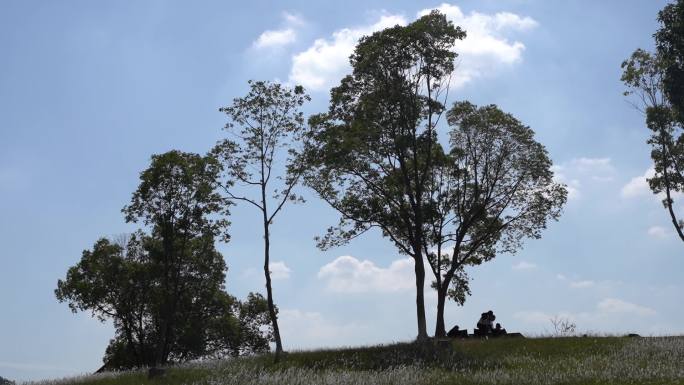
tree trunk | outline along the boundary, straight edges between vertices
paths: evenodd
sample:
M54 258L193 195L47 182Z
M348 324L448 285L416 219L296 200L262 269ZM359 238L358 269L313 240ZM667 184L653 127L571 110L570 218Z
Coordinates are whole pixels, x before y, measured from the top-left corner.
M435 337L446 337L446 331L444 317L444 313L447 295L450 284L453 279L456 266L452 266L446 273L441 283L438 287L437 292L438 298L437 311L437 315L435 331Z
M437 307L437 315L435 331L435 337L443 338L446 337L445 323L444 318L444 314L446 298L446 290L444 290L440 287L437 291L438 300Z
M170 290L169 278L170 274L170 265L173 259L173 239L171 235L173 231L172 225L167 223L162 229L163 255L163 264L164 274L162 283L164 290L160 312L160 322L155 349L154 358L154 367L161 366L165 363L164 354L168 340L170 318L170 314L169 310L170 304L169 294Z
M428 337L426 323L424 299L424 286L425 274L424 263L422 258L422 254L419 253L414 259L415 263L414 272L415 270L416 286L416 308L418 332L417 339L419 341L423 341L429 338Z
M270 242L269 223L267 215L265 191L265 186L262 186L263 221L264 229L264 272L266 281L267 299L269 314L273 329L276 346L274 361L277 363L280 359L281 354L283 351L280 333L273 298L269 264L270 264Z

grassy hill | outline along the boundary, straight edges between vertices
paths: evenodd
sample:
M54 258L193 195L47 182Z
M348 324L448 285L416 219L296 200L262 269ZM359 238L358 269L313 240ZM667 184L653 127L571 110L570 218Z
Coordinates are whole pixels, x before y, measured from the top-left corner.
M187 364L170 368L164 377L147 380L145 371L110 373L53 381L40 382L41 385L56 384L130 385L159 384L253 385L260 384L284 385L301 384L432 384L684 384L684 337L655 337L643 338L611 337L570 337L559 338L456 340L449 346L438 346L431 342L419 345L407 343L370 347L295 352L289 353L280 364L273 364L270 355L263 356Z

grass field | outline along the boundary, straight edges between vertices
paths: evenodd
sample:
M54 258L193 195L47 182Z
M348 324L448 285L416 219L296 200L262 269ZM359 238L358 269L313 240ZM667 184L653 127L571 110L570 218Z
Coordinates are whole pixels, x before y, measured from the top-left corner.
M144 371L111 373L35 383L43 385L93 384L102 385L187 384L226 385L250 385L263 384L282 385L325 384L333 385L350 384L620 384L684 384L684 337L619 338L615 337L569 337L565 338L552 338L469 340L457 340L449 347L440 347L431 342L423 344L398 344L371 347L294 352L288 353L280 363L273 365L271 355L196 363L169 368L163 378L147 379Z

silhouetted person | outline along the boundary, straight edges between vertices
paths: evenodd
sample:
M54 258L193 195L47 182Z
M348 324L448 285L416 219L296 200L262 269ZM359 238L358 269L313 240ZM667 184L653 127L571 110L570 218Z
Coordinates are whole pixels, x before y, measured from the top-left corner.
M456 338L463 337L461 338L467 337L467 330L460 330L458 325L456 325L447 333L447 337L452 338Z
M493 330L493 322L496 318L492 310L485 313L482 313L481 317L477 323L477 327L480 335L484 335L491 334Z
M492 332L494 336L502 336L507 334L507 333L506 329L502 328L500 324L501 323L496 323L496 325Z

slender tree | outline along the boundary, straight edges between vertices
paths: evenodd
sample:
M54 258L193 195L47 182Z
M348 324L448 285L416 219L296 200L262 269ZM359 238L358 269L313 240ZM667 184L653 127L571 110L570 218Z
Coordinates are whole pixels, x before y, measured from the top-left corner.
M332 89L329 111L311 118L312 140L306 151L306 161L311 168L305 183L312 188L341 215L338 226L330 228L325 236L319 239L319 247L326 248L345 243L373 228L379 228L384 236L390 239L402 254L410 256L414 262L416 293L417 339L427 338L423 288L425 279L424 250L428 209L425 205L429 192L425 187L431 176L436 154L442 151L437 139L436 126L445 106L439 101L446 96L456 54L452 50L455 40L465 38L465 33L446 19L444 15L435 11L404 27L395 26L362 38L350 59L354 72L342 80L339 86Z
M232 105L219 109L231 119L225 128L231 137L217 143L210 154L223 163L227 183L221 184L228 200L248 203L260 211L263 230L263 238L264 274L266 283L267 301L276 344L275 360L278 361L283 350L276 309L274 302L270 271L271 251L270 226L287 202L304 201L293 190L300 180L303 170L302 164L297 162L297 147L303 138L305 128L303 114L300 109L304 103L310 99L301 86L290 89L277 83L258 81L249 81L250 91L245 97L234 99ZM254 189L251 191L240 191L235 185Z
M553 181L552 164L543 146L534 139L534 131L493 105L478 107L468 102L457 102L447 113L448 122L452 127L450 135L451 151L437 163L428 185L431 196L431 218L425 251L436 280L435 285L438 297L435 337L445 337L444 310L447 296L462 304L468 291L467 280L462 269L468 265L478 265L502 253L513 253L520 248L524 238L539 238L549 219L557 220L568 195L564 186Z

